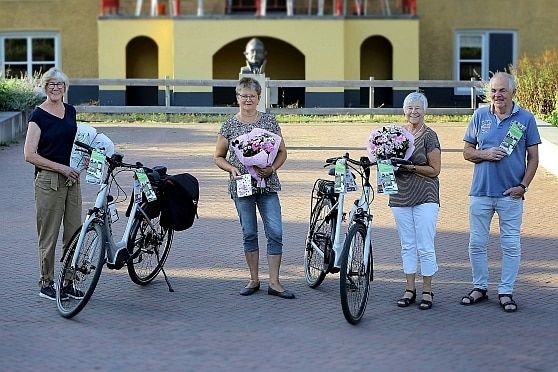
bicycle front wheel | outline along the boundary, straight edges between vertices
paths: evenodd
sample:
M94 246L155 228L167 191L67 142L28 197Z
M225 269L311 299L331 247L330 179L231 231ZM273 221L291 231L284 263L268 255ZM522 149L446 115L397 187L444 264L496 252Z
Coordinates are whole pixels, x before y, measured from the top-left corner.
M332 207L332 201L328 198L322 198L315 206L310 219L310 227L307 239L304 260L305 279L308 285L312 288L316 288L322 283L334 260L332 246L332 239L335 229L335 221L334 214L331 213Z
M56 300L59 313L66 318L71 318L76 315L83 309L90 299L95 289L102 271L105 261L105 253L106 249L103 236L103 229L98 223L94 222L87 227L82 243L78 246L80 231L78 231L69 243L58 278ZM73 258L77 253L76 267L72 267Z
M144 216L138 216L133 223L129 238L129 244L131 256L127 264L128 272L132 281L139 285L146 285L152 281L158 274L161 270L168 256L171 247L174 230L160 227L160 215L149 220ZM150 226L149 221L154 226Z
M364 260L365 255L366 227L360 223L355 223L348 231L341 257L340 274L340 294L343 313L347 321L352 324L356 324L362 319L367 303L369 292L370 280L370 274L372 263L372 253L366 263Z

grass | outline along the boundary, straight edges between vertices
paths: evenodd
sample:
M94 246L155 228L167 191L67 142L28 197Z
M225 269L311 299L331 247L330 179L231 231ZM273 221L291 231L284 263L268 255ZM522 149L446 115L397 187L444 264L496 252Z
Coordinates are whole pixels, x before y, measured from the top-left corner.
M90 122L156 122L182 123L221 123L231 116L230 115L190 114L161 114L157 113L151 114L109 114L87 113L79 113L77 117L79 121ZM401 123L404 119L402 115L276 115L277 119L280 123ZM425 122L430 123L469 122L470 116L465 115L426 115Z

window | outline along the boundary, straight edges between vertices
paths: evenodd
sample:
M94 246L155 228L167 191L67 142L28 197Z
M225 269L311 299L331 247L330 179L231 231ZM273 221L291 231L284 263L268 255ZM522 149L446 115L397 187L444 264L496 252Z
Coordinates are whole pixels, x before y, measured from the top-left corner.
M488 80L493 72L500 71L509 71L509 64L515 64L517 57L516 34L512 31L471 31L457 31L455 35L455 59L454 78L457 80L471 80L472 77L476 80ZM470 94L470 88L455 88L455 94Z
M0 33L0 73L6 77L19 77L23 75L30 76L43 73L50 68L59 65L59 35L56 33Z

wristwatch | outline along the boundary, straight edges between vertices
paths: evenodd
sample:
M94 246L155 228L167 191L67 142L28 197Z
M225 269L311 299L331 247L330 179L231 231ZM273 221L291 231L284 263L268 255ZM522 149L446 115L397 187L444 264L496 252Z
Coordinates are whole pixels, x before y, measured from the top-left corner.
M528 187L525 185L521 183L518 185L518 186L522 188L523 188L524 192L527 192L528 191Z

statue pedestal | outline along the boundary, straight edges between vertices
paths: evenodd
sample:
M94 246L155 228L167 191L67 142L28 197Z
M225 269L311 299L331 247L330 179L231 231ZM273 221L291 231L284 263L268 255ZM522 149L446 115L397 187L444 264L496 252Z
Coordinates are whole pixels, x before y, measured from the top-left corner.
M257 108L258 111L263 112L267 112L268 105L269 99L269 93L266 87L266 81L265 74L257 74L239 73L239 79L245 77L249 77L257 81L260 85L262 89L261 96Z

